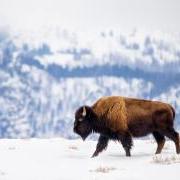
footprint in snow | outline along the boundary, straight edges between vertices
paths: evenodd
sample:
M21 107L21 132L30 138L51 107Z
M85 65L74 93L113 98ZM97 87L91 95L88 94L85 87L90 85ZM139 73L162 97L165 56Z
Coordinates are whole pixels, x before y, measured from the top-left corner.
M78 148L79 147L75 146L72 145L68 147L69 149L74 150L78 150Z
M110 173L108 172L113 171L117 169L114 167L100 166L94 170L90 170L90 172L104 173Z

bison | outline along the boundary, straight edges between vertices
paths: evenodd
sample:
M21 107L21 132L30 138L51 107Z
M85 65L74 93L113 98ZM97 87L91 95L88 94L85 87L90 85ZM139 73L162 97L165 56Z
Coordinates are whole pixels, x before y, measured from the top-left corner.
M90 133L95 132L100 134L96 149L92 156L93 157L97 156L101 152L107 148L109 140L115 140L120 141L124 149L127 156L131 156L130 150L131 150L133 144L132 137L142 137L152 133L157 143L157 147L156 154L162 153L161 152L165 142L165 136L171 139L175 144L177 153L180 154L180 143L179 134L175 130L173 126L174 122L175 115L175 111L172 106L166 103L155 101L129 98L125 97L115 96L101 98L91 106L83 106L78 109L75 114L74 132L81 136L84 141Z

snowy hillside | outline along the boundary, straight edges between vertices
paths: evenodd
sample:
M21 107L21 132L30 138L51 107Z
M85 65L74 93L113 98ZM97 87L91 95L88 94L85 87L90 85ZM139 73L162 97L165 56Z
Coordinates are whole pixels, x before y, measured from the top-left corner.
M107 150L95 158L90 158L90 157L95 149L96 143L95 141L90 141L84 142L80 140L50 139L10 140L5 139L0 141L0 179L7 180L37 180L41 179L46 180L71 180L75 179L84 180L84 179L91 180L93 179L98 180L102 179L107 180L111 179L116 180L122 179L125 180L150 180L155 179L172 180L176 180L180 178L179 168L180 164L180 156L175 154L174 144L171 142L166 142L164 149L161 155L154 155L156 144L151 140L135 140L131 157L125 157L123 149L119 143L110 142Z
M5 29L0 31L0 131L0 138L7 138L36 137L53 137L59 135L65 137L72 138L76 137L72 131L72 127L74 119L74 111L81 105L86 104L90 105L98 98L102 96L117 95L161 100L171 103L176 109L177 114L176 125L180 127L180 39L178 35L158 33L151 34L134 31L128 34L121 33L117 30L110 30L93 33L77 33L55 27L51 28L45 28L37 33L32 31L26 32L21 31L17 32Z

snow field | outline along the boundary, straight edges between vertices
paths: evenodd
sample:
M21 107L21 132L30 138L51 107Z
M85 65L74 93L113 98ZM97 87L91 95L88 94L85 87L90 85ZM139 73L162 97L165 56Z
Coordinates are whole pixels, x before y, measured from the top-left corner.
M161 155L154 155L156 148L156 143L151 140L134 140L134 146L132 150L132 157L126 157L123 149L119 143L110 142L107 150L103 152L96 158L90 158L96 147L96 141L88 141L84 142L81 140L69 140L58 138L56 139L20 139L22 140L4 139L0 140L0 180L72 180L76 179L96 180L104 179L106 180L110 179L137 180L146 179L148 180L157 179L169 180L167 179L176 180L180 178L180 173L178 172L180 165L180 156L175 154L175 148L173 142L167 141Z

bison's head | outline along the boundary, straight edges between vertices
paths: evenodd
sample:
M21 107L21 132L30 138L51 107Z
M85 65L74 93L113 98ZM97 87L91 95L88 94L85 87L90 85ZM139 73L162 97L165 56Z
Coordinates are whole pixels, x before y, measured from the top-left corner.
M84 141L87 137L92 131L92 112L93 112L92 108L87 106L82 106L84 107L81 107L76 111L75 116L74 128L74 132L81 136L81 137Z

